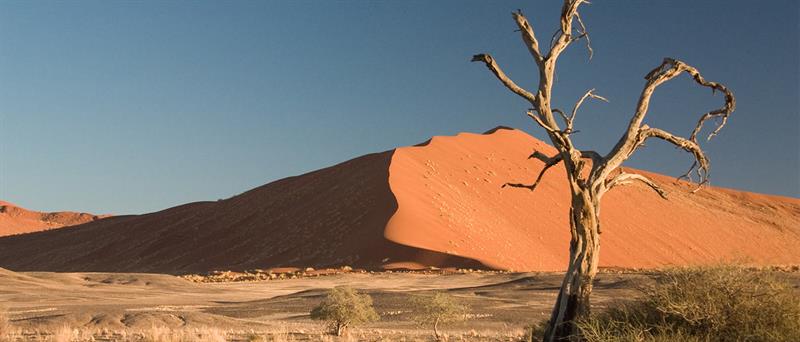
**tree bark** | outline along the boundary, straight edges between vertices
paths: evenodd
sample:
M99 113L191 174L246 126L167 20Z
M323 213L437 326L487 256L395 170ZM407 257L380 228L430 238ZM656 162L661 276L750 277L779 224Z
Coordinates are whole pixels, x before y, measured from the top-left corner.
M336 336L342 336L343 333L348 324L349 323L336 323L336 327L335 330Z
M590 315L590 297L594 278L597 273L599 257L599 230L598 203L597 196L589 189L581 189L573 192L570 214L571 228L570 255L569 265L555 304L544 339L545 342L579 340L579 333L576 322Z

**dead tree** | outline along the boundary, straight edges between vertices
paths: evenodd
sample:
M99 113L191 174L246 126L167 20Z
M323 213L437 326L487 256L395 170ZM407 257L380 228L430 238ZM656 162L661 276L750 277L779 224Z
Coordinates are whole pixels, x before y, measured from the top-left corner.
M707 182L709 174L709 161L697 140L706 121L716 119L716 128L708 135L709 140L720 131L735 108L735 100L731 91L721 84L705 80L697 69L679 60L668 58L644 77L646 81L633 116L624 133L610 152L604 155L591 151L576 149L569 136L575 132L573 126L578 111L587 98L606 100L591 89L579 99L570 112L551 107L552 91L557 59L570 44L581 39L586 41L590 59L592 52L588 33L577 9L584 0L565 0L561 9L560 26L552 38L547 53L542 49L532 26L520 10L512 14L522 39L538 68L539 83L537 92L531 92L519 86L503 72L495 59L489 54L474 55L471 61L484 63L504 86L530 103L531 108L526 114L544 129L558 153L548 157L537 151L530 156L545 163L535 182L531 184L505 184L534 190L546 171L560 163L564 163L571 194L570 225L571 235L568 267L545 334L544 341L559 341L580 339L575 321L589 315L592 284L598 268L600 227L599 205L603 195L617 186L640 181L666 199L666 191L644 175L624 172L620 166L650 138L661 139L692 154L695 160L687 173L683 177L689 177L694 171L699 177L698 189ZM723 106L702 115L688 139L663 130L643 124L653 92L662 84L683 73L689 74L698 85L724 94L726 102ZM582 172L587 163L591 165L588 172Z

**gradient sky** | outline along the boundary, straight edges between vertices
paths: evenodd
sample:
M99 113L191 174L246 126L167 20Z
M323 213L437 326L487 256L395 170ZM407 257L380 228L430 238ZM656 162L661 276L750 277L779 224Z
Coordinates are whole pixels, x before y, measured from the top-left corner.
M557 1L363 1L355 2L81 1L59 2L2 0L0 4L0 198L36 210L72 210L114 214L151 212L187 202L225 198L277 179L324 167L367 153L418 143L433 135L451 135L461 131L482 132L498 125L516 126L544 139L543 131L525 117L526 103L502 87L482 65L468 62L472 54L489 51L518 83L535 89L536 68L520 40L510 13L520 7L530 19L542 41L548 41L556 26L560 5ZM739 106L720 136L704 145L712 163L712 185L800 197L799 30L798 1L608 1L599 0L581 9L596 54L589 63L584 45L575 43L559 60L554 105L569 109L581 94L592 87L612 102L587 104L576 121L578 147L607 152L618 139L632 113L644 82L643 76L669 55L698 67L707 79L722 82L734 91ZM722 99L683 76L658 89L645 122L686 136L702 113L721 104ZM663 143L650 143L626 165L678 176L688 168L692 157Z

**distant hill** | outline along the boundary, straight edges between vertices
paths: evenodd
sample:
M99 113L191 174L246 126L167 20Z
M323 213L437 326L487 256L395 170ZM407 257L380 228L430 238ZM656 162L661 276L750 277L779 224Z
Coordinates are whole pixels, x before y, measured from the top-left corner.
M551 156L555 149L519 130L500 128L481 134L462 133L456 136L436 137L423 144L362 156L325 169L276 181L225 200L192 203L144 215L114 217L67 228L0 238L0 266L17 271L95 271L179 273L292 266L301 267L351 266L368 268L473 267L521 270L562 270L567 263L569 197L563 168L550 170L535 192L516 188L500 188L504 182L531 182L543 165L540 161L526 158L535 149ZM666 176L645 172L669 192L669 200L664 200L648 189L635 185L616 188L605 196L602 205L601 266L646 267L707 263L734 259L763 264L800 264L800 200L712 187L690 194L690 185Z
M28 233L90 222L110 215L96 215L84 213L72 212L40 212L28 210L8 202L0 200L0 236Z

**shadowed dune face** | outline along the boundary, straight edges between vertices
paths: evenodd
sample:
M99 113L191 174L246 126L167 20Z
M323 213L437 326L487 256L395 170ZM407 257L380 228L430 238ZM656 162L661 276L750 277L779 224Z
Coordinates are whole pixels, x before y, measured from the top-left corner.
M542 162L526 159L534 149L552 156L554 148L518 130L499 128L483 134L460 134L454 137L435 137L424 144L364 156L300 176L282 179L223 201L192 203L145 215L114 217L69 228L0 238L0 266L15 270L141 272L180 273L279 267L326 267L347 265L371 269L388 268L417 268L427 266L481 267L533 271L563 269L568 255L568 191L563 168L554 167L535 191L501 187L504 182L530 182L542 167ZM800 263L800 209L800 200L709 187L693 195L688 193L689 185L674 182L672 178L647 173L671 193L668 202L639 185L617 188L604 197L601 266L638 267L706 263L733 258L768 264Z
M108 215L94 215L86 213L70 212L40 212L28 210L8 202L0 201L0 237L4 236L27 233L81 224L110 216Z
M192 203L145 215L117 217L75 227L0 239L0 265L15 270L145 272L181 273L228 269L237 270L290 266L299 267L319 267L349 265L370 268L419 267L423 265L451 265L474 268L478 263L434 251L399 245L384 238L383 230L398 205L388 186L388 172L393 150L360 157L338 165L299 176L282 179L223 201Z

